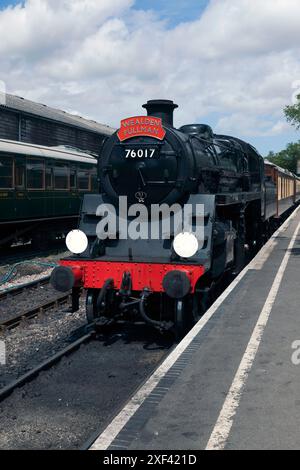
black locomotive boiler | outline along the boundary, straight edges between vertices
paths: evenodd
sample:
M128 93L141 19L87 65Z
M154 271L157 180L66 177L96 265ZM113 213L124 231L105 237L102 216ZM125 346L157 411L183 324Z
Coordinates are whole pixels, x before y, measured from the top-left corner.
M102 146L98 163L99 194L86 194L83 201L79 231L70 234L69 249L75 254L62 260L52 274L52 285L63 292L73 288L73 304L75 308L81 288L87 289L86 308L88 320L103 323L119 320L144 321L162 330L174 328L179 335L203 314L214 297L214 291L224 276L237 274L244 267L246 254L255 253L262 243L264 235L274 223L277 212L277 196L276 181L265 175L264 161L255 148L240 139L223 135L216 135L209 126L201 124L184 125L177 130L173 125L173 112L177 105L168 100L150 100L143 106L147 111L147 116L136 116L122 120L120 129L107 139ZM197 207L202 206L203 239L196 249L186 250L185 243L189 245L191 234L175 233L175 215L170 211L170 235L166 238L162 230L158 239L149 237L133 238L122 236L121 229L117 227L114 235L108 238L102 237L103 224L99 234L99 224L105 215L97 209L105 204L108 212L114 212L127 228L132 221L130 216L124 221L120 215L119 196L126 196L129 205L141 203L148 208L164 204L171 208L173 204L192 207L190 222L192 229L196 229L198 221ZM286 211L299 198L295 181L293 195L286 207ZM150 226L152 220L144 219L143 223ZM176 242L181 235L181 245ZM160 228L163 221L159 219Z

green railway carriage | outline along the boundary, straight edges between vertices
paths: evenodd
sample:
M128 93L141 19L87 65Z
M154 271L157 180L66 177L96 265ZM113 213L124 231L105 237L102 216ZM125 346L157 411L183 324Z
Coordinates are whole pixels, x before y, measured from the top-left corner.
M47 147L0 139L0 247L9 246L12 242L20 240L24 242L31 240L40 245L45 244L49 239L62 236L77 225L77 219L83 194L97 191L97 160L94 156L72 148L62 147Z

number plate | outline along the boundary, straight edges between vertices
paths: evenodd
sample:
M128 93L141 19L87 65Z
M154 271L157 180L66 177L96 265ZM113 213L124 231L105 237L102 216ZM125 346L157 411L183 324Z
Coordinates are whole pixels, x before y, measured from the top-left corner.
M128 148L124 147L123 151L124 155L124 158L129 160L136 159L134 160L147 159L151 159L158 158L159 156L159 150L158 148L153 146L154 147L134 147Z

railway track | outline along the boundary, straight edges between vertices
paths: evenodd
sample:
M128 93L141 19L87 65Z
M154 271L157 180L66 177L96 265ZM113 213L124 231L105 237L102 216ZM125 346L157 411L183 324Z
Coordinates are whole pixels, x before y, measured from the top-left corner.
M11 296L15 296L22 293L23 292L29 288L36 288L49 284L50 278L50 276L47 276L31 281L25 284L24 284L7 289L0 291L0 301Z
M22 322L29 319L33 318L44 313L48 310L52 308L59 307L68 303L71 298L70 293L58 295L55 298L45 302L23 311L7 319L0 321L0 331L2 330L12 329L18 326Z
M0 331L4 331L12 329L18 326L23 322L38 316L46 312L50 309L60 307L71 301L71 292L61 294L57 292L53 291L53 297L37 304L36 304L29 308L24 308L15 315L11 315L3 320L0 319ZM14 287L8 289L0 292L0 302L4 300L8 300L11 298L15 299L20 295L27 291L31 295L35 293L39 287L49 286L50 276L45 276L45 277Z

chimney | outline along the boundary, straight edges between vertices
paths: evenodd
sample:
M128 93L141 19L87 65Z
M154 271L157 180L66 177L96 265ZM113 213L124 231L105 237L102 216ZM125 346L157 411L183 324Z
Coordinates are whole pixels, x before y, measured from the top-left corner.
M174 101L161 99L162 100L150 100L145 104L141 106L147 110L147 115L161 118L163 124L168 125L173 127L173 111L179 106L173 102Z

